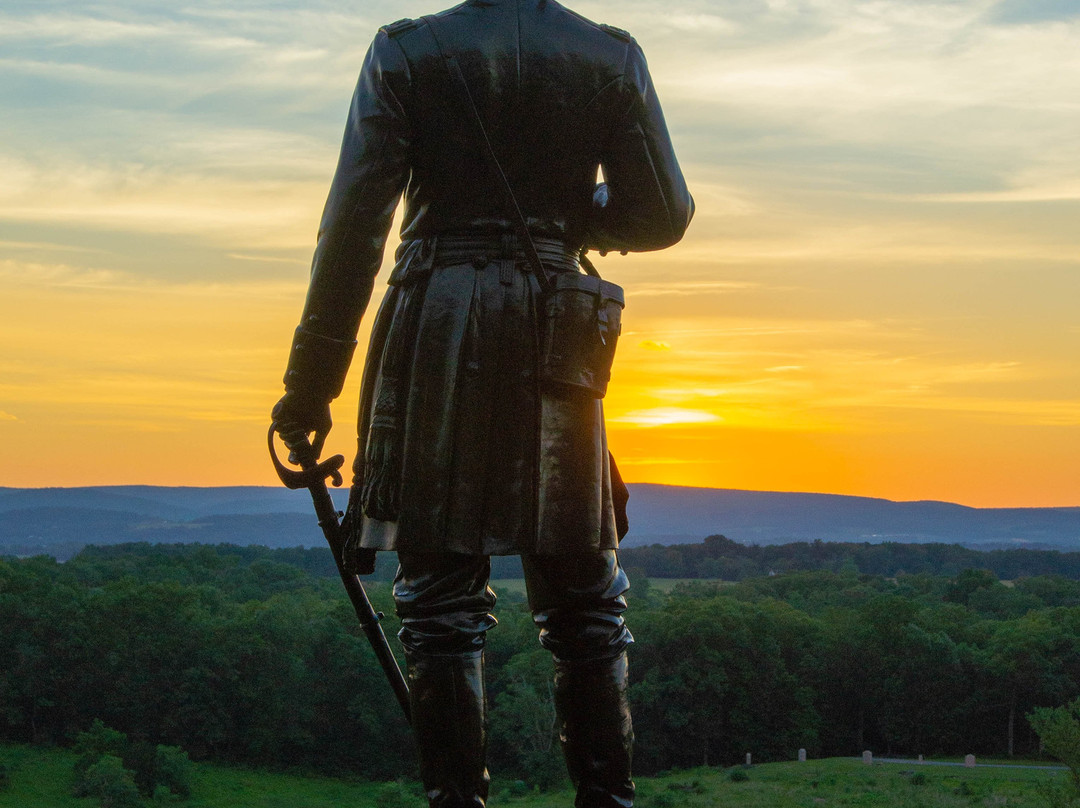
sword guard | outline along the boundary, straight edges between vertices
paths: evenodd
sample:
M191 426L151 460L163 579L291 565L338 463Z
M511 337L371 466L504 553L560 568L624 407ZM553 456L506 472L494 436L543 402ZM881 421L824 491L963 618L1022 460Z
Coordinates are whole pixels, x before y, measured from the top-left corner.
M314 485L318 485L329 479L336 488L344 483L340 470L345 461L344 455L335 455L321 462L317 461L314 451L305 451L303 446L291 450L301 458L301 469L291 469L284 465L279 458L274 443L275 428L271 426L268 433L268 448L275 471L283 484L290 489L310 488Z

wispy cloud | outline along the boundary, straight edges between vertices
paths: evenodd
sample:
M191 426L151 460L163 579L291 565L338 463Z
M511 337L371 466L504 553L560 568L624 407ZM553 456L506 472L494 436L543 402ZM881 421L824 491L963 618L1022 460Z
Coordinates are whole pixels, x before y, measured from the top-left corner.
M23 43L36 40L50 45L99 44L135 40L140 42L174 38L183 27L172 21L162 20L144 23L67 13L53 14L39 14L23 17L11 14L0 15L0 42L11 41Z
M43 287L98 288L111 287L121 278L121 274L113 270L79 267L62 264L51 264L4 259L0 259L0 280L10 287L30 285Z
M183 175L135 164L124 166L61 166L41 168L8 160L5 167L12 181L0 191L0 219L8 221L90 226L121 232L200 233L235 246L276 247L310 246L314 240L318 212L325 194L324 183L287 183L277 179L255 180L235 180L195 174Z
M756 288L760 285L745 281L669 281L662 283L636 285L633 289L634 298L680 295L699 295L703 293L721 293Z
M269 263L276 263L294 265L302 265L307 263L295 258L288 258L266 255L255 255L236 253L228 253L228 257L238 260L247 261Z
M229 277L218 280L156 275L99 267L0 259L0 282L9 290L37 290L44 293L61 290L94 289L118 295L151 295L166 299L212 299L216 303L246 301L253 304L261 300L296 300L306 289L307 277L298 272L293 280ZM251 256L251 260L277 263L279 259ZM281 258L285 263L295 263Z
M53 242L29 241L16 241L0 239L0 250L13 250L17 251L32 250L44 250L62 252L95 253L106 253L106 250L86 246L65 244Z
M628 424L643 427L658 427L674 425L701 424L710 424L723 422L723 418L714 412L675 407L659 407L645 410L637 410L609 417L610 422L617 424Z
M80 62L21 58L2 58L0 62L0 75L28 75L89 85L125 88L137 87L179 91L183 96L191 96L195 92L184 76L150 74L124 68L114 68Z

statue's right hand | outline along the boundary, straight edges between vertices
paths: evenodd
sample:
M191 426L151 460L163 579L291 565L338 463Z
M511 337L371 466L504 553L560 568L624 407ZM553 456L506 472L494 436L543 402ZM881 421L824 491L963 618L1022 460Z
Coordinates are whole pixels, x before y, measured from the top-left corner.
M321 445L332 425L329 402L319 401L298 391L288 391L275 405L270 413L274 429L281 437L283 442L290 451L289 463L300 464L307 460L317 460ZM313 440L308 439L312 433L316 436ZM310 453L313 457L303 457Z

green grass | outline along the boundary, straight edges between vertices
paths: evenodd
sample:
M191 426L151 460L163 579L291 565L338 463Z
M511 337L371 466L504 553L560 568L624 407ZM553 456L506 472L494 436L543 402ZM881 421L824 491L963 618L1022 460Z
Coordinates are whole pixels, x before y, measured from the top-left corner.
M819 761L768 764L752 767L745 782L731 782L730 773L709 769L698 769L642 781L640 805L650 808L702 808L727 805L743 808L813 808L817 806L844 806L848 808L924 808L931 806L946 808L975 806L1021 808L1045 808L1046 803L1039 790L1047 784L1064 779L1060 773L1034 770L964 769L945 767L880 764L868 766L856 760L831 759Z
M363 783L331 778L295 775L205 764L196 764L192 798L186 801L162 803L187 808L356 808L406 808L423 805L419 785L388 783ZM15 808L95 808L99 802L92 798L74 798L70 792L75 756L68 750L3 745L0 749L0 761L9 773L9 787L0 793L0 806ZM147 799L147 805L159 805Z
M831 759L818 761L765 764L746 769L748 780L733 783L730 770L706 768L675 772L652 778L638 778L640 808L717 808L724 805L745 808L930 808L1044 808L1048 804L1039 792L1049 784L1064 782L1064 773L1041 770L961 768L888 764L863 765L859 760ZM418 784L368 783L197 764L193 799L172 805L199 808L422 808L424 803ZM0 794L0 805L22 808L96 808L96 800L70 797L70 784L74 757L69 751L21 746L0 746L0 761L9 771L9 787ZM489 805L522 808L565 808L574 802L569 790L541 794L525 793L506 782L494 782Z

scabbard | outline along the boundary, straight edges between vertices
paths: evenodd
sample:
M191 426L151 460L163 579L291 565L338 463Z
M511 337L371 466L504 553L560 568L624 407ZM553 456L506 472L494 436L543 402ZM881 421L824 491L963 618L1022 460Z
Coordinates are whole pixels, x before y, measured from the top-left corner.
M381 624L382 614L375 611L358 576L346 571L341 564L343 539L337 510L324 480L320 485L313 485L308 488L312 498L319 524L332 552L342 582L365 634L384 672L407 719L410 719L409 689L398 663L391 650Z
M392 688L406 718L411 720L408 686L381 626L382 614L375 611L358 576L346 571L342 564L343 537L337 509L330 495L326 482L327 477L333 477L336 486L341 484L340 468L345 459L339 454L321 463L317 460L318 452L304 439L301 445L303 451L295 452L302 470L295 470L285 467L278 458L274 445L275 426L271 426L267 435L269 453L276 472L284 485L291 489L306 488L310 493L322 532L329 545L342 582L365 634ZM321 448L321 439L315 444Z

